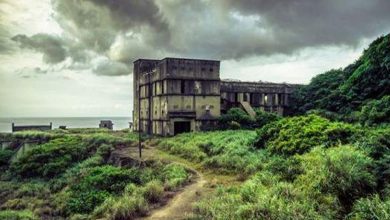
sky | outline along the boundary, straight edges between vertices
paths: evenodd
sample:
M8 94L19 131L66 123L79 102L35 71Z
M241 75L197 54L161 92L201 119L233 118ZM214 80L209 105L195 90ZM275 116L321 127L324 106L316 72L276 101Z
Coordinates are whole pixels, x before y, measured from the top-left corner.
M285 82L307 84L313 76L331 69L343 68L355 61L372 40L390 32L390 1L386 0L186 0L44 0L37 1L24 0L0 0L0 117L45 117L132 116L132 62L139 58L161 59L165 57L178 57L221 60L221 78L248 81Z

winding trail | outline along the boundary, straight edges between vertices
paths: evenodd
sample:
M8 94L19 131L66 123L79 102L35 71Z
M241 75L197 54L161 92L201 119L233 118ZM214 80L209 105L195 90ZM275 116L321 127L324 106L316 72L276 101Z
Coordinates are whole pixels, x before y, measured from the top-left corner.
M160 155L158 150L154 147L146 146L142 151L142 161L149 160L163 160L183 165L185 167L193 173L194 177L192 177L191 182L183 187L179 191L174 194L173 198L169 199L166 204L150 211L149 215L145 217L136 218L142 220L169 220L184 219L189 216L192 212L193 204L198 201L203 193L206 189L206 183L208 182L202 173L187 165L181 162L171 158L165 158ZM134 158L138 158L138 149L134 147L120 149L119 153L122 155L127 156Z
M164 206L160 208L153 210L150 215L141 219L150 220L160 220L177 219L181 219L185 218L188 214L192 212L192 206L194 202L198 201L200 194L205 186L206 181L201 173L195 171L197 176L190 185L185 186L182 191L177 194Z

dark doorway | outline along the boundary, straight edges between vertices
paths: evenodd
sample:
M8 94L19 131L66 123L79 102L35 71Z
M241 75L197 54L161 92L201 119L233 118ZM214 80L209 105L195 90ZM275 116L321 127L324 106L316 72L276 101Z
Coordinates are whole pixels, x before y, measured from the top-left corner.
M175 135L182 133L189 132L191 131L191 122L174 122L174 135Z

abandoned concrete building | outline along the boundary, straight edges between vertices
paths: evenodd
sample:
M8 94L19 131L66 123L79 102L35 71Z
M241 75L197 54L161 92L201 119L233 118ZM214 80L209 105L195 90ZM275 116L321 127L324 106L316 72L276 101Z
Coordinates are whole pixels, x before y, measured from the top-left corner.
M134 96L133 117L134 130L154 134L166 136L173 135L184 132L205 130L204 128L215 125L216 119L222 114L232 107L242 107L250 116L255 116L255 112L252 108L260 108L265 111L277 113L283 115L289 103L289 96L297 85L259 82L246 82L226 80L220 80L220 61L214 60L209 60L174 58L165 58L161 60L141 59L134 61L133 80L133 92Z

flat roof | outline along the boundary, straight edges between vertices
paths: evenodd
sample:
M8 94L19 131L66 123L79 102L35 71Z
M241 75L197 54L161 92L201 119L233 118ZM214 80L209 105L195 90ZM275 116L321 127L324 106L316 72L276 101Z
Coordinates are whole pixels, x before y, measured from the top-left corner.
M179 58L171 57L167 57L162 59L163 60L171 59L180 60L185 60L200 61L207 61L216 62L220 62L220 60L206 59L186 58Z
M160 59L147 59L141 58L134 61L133 63L140 61L157 61L155 62L166 60L184 60L197 61L201 61L216 62L220 62L220 60L204 59L185 58L168 57L165 57L165 58L158 60Z

